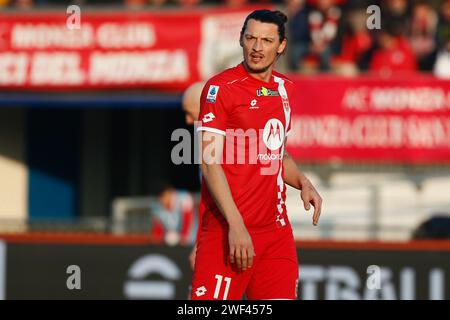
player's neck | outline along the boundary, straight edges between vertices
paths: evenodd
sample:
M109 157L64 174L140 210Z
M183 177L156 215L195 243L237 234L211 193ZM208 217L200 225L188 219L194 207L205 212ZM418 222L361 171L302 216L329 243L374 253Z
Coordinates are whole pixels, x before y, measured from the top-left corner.
M262 72L252 72L252 71L247 65L244 60L243 65L247 72L248 73L253 77L261 81L269 83L271 78L273 69L273 65L269 66L270 67L266 70Z

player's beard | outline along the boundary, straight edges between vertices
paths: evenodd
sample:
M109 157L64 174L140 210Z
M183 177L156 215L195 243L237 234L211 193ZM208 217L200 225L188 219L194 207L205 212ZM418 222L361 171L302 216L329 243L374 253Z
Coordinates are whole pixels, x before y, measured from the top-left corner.
M276 58L266 65L266 66L258 68L252 68L247 61L247 60L244 59L244 62L247 69L250 73L258 74L259 73L263 73L269 70L269 67L270 69L272 65L273 66L276 60ZM250 57L249 59L251 59Z

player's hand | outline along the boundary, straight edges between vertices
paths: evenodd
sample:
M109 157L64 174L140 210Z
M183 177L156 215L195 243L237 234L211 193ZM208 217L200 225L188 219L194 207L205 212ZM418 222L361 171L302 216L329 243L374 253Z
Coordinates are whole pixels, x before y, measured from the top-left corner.
M197 244L195 244L189 256L189 262L192 270L194 270L195 266L196 252L197 248Z
M314 209L313 224L315 227L318 223L320 217L322 206L322 199L317 191L312 184L307 178L302 181L302 185L301 198L303 201L305 210L309 210L312 203Z
M252 267L255 254L253 245L252 240L244 224L240 223L236 225L230 225L229 232L230 263L236 263L238 270L244 271L248 268Z

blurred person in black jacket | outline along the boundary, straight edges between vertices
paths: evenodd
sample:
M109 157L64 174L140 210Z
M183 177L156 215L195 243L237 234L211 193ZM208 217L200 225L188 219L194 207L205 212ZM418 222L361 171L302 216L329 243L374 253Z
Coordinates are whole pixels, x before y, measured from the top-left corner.
M431 71L435 60L437 47L436 42L436 36L438 17L431 5L427 2L422 0L414 4L408 38L412 49L417 59L420 71Z
M423 222L413 231L412 235L412 239L422 239L420 240L427 239L450 239L450 215L445 213L437 213L437 214L428 219Z
M289 26L289 34L291 41L291 68L303 71L329 71L331 66L330 62L333 55L338 53L340 40L338 36L340 28L342 13L341 9L339 5L346 1L340 0L310 0L306 2L301 0L287 0L286 5L290 12L291 16ZM292 9L298 8L296 12Z

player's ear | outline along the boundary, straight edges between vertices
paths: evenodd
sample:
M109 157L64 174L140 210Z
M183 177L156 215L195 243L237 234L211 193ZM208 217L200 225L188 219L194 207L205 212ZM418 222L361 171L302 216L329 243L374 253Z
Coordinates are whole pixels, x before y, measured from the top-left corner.
M287 40L285 37L282 42L280 44L278 48L277 52L279 55L283 53L287 45Z
M240 46L243 47L243 37L241 33L239 40Z

